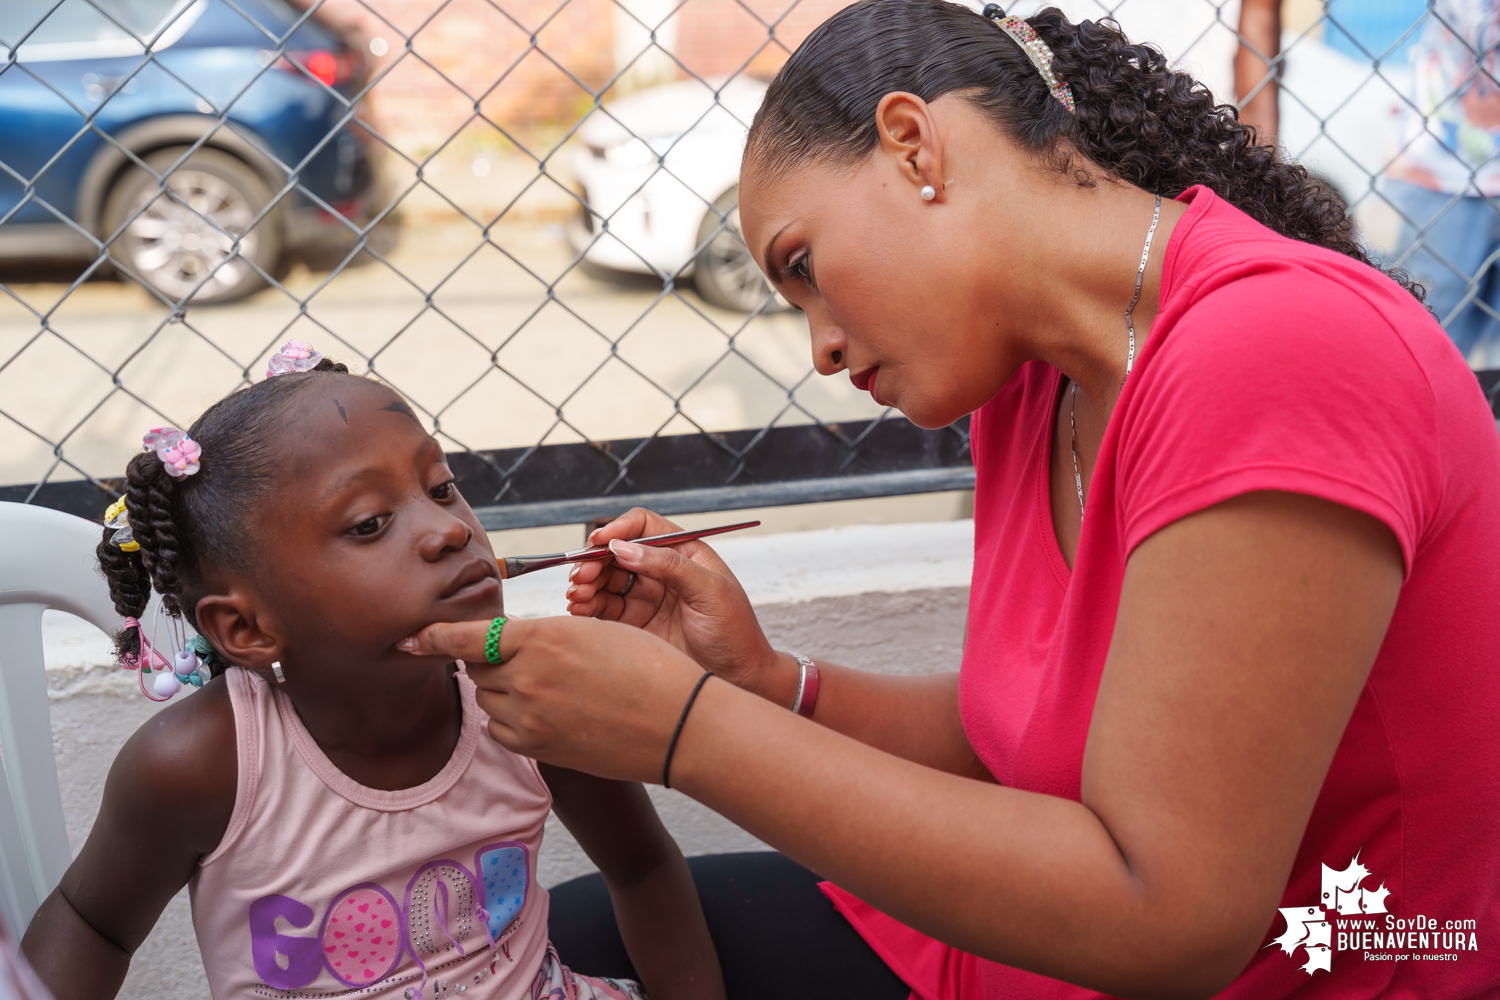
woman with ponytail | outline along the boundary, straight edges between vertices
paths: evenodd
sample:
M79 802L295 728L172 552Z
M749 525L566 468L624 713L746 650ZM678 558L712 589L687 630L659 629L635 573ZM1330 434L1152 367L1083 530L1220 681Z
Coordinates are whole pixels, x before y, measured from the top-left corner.
M934 0L859 0L814 32L777 75L748 135L739 192L745 241L774 284L807 317L817 371L850 379L924 428L972 415L976 552L964 660L957 675L882 677L772 650L734 576L702 541L662 550L628 542L673 526L638 510L599 530L615 560L574 571L571 619L516 623L479 683L495 736L526 753L596 773L671 783L830 881L771 855L699 873L730 996L916 998L931 1000L1130 997L1482 997L1500 990L1500 846L1493 824L1500 807L1500 438L1475 380L1408 280L1372 267L1336 194L1267 146L1201 87L1107 23L1071 23L1053 9L1026 20ZM608 924L569 910L586 886L555 893L559 945L579 969L609 971L567 927ZM414 651L473 655L484 624L435 625L405 645Z

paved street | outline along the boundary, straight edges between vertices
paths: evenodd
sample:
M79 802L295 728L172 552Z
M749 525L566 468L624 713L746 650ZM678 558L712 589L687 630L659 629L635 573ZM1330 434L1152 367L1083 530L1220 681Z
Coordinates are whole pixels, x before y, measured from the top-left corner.
M185 323L161 324L168 312L134 285L92 280L65 298L67 269L0 273L0 279L14 295L0 301L0 406L0 484L79 478L78 470L54 466L51 440L65 439L64 458L96 476L119 475L143 428L163 418L182 426L239 383L246 368L259 379L267 356L289 337L305 339L336 360L373 356L372 371L404 392L453 447L490 448L694 431L685 416L714 431L809 421L788 406L786 391L810 373L806 326L799 313L787 312L754 320L705 306L692 291L660 300L654 280L569 267L572 257L558 224L559 199L495 228L487 245L478 227L442 210L435 195L405 202L406 225L388 264L369 260L334 277L297 267L286 279L291 296L271 288L232 306L191 308ZM813 377L796 390L797 401L825 421L876 416L874 403L843 380ZM48 333L26 306L47 315ZM724 356L732 338L739 355Z

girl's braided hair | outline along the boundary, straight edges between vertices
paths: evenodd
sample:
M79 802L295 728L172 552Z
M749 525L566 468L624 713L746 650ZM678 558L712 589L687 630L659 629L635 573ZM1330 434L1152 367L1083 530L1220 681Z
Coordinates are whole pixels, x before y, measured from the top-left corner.
M207 561L240 569L248 567L250 512L272 485L282 413L290 399L313 380L329 373L348 375L347 366L324 359L310 371L276 376L236 391L207 410L187 432L202 448L201 468L196 474L179 479L169 476L156 452L138 453L127 465L124 497L131 530L140 550L127 553L109 541L114 531L106 526L97 553L115 608L122 617L141 618L154 588L167 614L184 619L196 630L195 608L206 591L205 569ZM115 635L116 651L123 660L139 655L139 630L126 629ZM207 658L213 677L223 673L227 666L220 654Z
M1271 230L1291 238L1321 246L1374 265L1354 237L1352 222L1337 191L1301 166L1280 160L1273 146L1256 144L1255 129L1241 122L1233 105L1216 104L1211 93L1188 74L1173 70L1156 47L1130 43L1114 21L1071 23L1058 9L1048 7L1027 21L1054 52L1053 71L1070 84L1076 103L1076 116L1060 105L1022 49L988 19L948 0L860 0L837 13L812 33L777 74L750 129L744 160L779 177L807 160L851 164L868 156L878 143L875 116L878 103L888 92L909 92L929 101L957 92L987 115L1004 134L1082 184L1093 184L1092 168L1169 199L1200 183ZM1421 301L1425 291L1400 270L1388 274Z

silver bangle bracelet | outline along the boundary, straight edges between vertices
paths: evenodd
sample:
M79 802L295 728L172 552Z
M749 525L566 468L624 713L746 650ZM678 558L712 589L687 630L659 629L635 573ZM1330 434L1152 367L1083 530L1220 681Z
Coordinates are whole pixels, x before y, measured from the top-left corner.
M800 669L797 693L791 711L798 715L803 701L809 670L814 666L810 658L800 653L789 653L798 664Z

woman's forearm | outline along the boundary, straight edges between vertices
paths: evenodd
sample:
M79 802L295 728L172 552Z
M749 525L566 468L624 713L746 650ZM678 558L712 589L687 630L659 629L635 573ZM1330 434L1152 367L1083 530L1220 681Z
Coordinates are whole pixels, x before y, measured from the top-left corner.
M905 676L877 674L814 659L822 677L812 721L882 751L936 769L982 780L993 780L975 754L963 730L958 708L958 673ZM745 688L774 704L789 709L796 698L800 669L792 655L781 653L772 666L761 670Z

